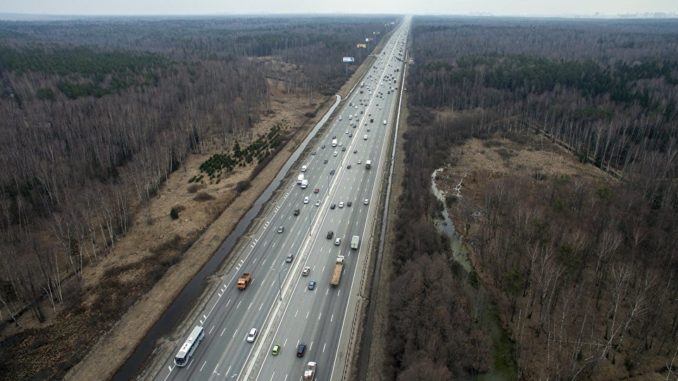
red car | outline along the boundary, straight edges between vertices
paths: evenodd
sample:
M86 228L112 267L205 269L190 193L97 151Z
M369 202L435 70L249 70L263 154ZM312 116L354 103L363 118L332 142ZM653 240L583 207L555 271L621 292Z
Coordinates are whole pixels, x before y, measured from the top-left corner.
M319 188L315 188L314 191L314 193L319 193Z

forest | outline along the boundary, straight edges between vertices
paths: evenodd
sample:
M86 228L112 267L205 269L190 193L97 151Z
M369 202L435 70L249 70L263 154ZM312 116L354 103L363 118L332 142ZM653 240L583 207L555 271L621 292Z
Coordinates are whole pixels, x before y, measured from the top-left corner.
M625 379L652 375L665 379L676 379L678 364L677 238L678 208L676 142L678 131L678 24L673 20L575 20L415 17L411 39L411 65L407 80L409 117L406 138L406 175L396 223L400 233L393 258L395 271L391 283L388 353L384 370L389 377L405 380L441 380L474 377L488 369L487 334L478 328L472 303L474 282L481 281L490 290L504 327L513 340L520 379ZM477 219L459 212L454 225L471 227L464 230L478 276L465 277L455 266L446 239L438 233L433 223L441 207L430 192L430 176L434 169L455 164L449 153L473 137L488 142L494 136L522 142L537 134L566 149L582 163L597 167L609 175L609 184L592 186L573 178L535 175L485 181L490 184L477 198ZM416 315L436 316L439 323L413 326ZM411 285L405 293L396 291L405 279ZM454 212L459 202L449 198L447 208ZM416 314L408 306L419 306Z
M82 268L103 258L130 229L135 212L152 198L171 174L183 166L189 154L220 150L202 169L208 177L225 174L236 165L259 164L259 170L284 141L277 126L268 135L238 142L269 108L270 96L267 79L286 82L288 91L306 96L334 94L389 29L384 18L319 17L123 18L114 17L32 22L0 22L0 164L3 168L0 179L0 328L16 325L19 316L30 313L36 321L50 323L43 329L26 329L10 337L3 336L0 355L7 360L0 363L0 378L19 380L39 374L46 379L59 378L85 354L94 341L72 338L58 341L77 349L65 362L61 356L31 360L46 343L41 338L59 336L59 331L49 329L56 322L68 326L91 324L94 333L108 330L130 305L128 300L112 308L111 301L98 300L92 305L83 305ZM181 257L173 255L156 263L151 275L133 290L135 296L143 294ZM357 49L355 43L371 36L370 49ZM340 61L343 56L355 56L357 65L347 66ZM277 69L276 62L294 66L295 70ZM119 286L107 283L100 290Z

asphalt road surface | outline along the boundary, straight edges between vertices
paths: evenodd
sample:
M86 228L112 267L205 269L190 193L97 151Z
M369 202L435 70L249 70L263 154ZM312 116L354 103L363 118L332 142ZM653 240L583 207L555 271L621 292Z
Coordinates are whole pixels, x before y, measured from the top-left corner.
M282 185L279 194L247 235L249 244L233 254L238 262L223 278L221 287L210 298L199 317L191 326L204 326L205 336L185 368L174 365L174 355L184 341L179 342L175 351L155 377L159 380L300 380L305 363L312 360L318 363L317 380L341 379L346 362L350 320L356 306L358 277L367 265L365 252L370 245L372 226L378 215L376 197L380 196L382 184L380 175L385 167L389 144L387 134L393 127L395 109L401 85L400 80L409 24L409 19L394 32L365 77L345 101L330 127L293 172L289 182ZM339 286L334 287L329 284L339 254L346 256ZM251 272L254 280L244 291L235 287L237 279L244 272ZM307 189L301 189L296 180L303 164L307 167L303 174L309 182ZM351 250L350 242L353 235L360 236L361 244L359 250ZM246 342L246 336L253 327L259 331L253 343ZM296 356L298 343L307 344L303 359ZM280 353L274 357L271 351L273 345L280 345ZM302 268L310 266L310 274L302 277ZM309 281L316 281L316 288L309 291ZM367 160L371 161L371 169L364 167ZM341 245L335 245L335 238L341 238ZM289 254L295 256L290 263L286 259ZM329 231L333 233L332 239L326 238ZM332 147L334 136L338 144Z

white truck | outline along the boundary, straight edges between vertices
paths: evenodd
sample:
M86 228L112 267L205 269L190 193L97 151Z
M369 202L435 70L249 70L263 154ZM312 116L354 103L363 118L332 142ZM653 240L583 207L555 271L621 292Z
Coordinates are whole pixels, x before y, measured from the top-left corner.
M317 367L317 363L312 361L310 361L305 365L303 373L303 381L314 381L315 379Z
M308 186L308 181L307 179L303 179L300 185L301 189L306 189Z
M338 143L337 139L333 139L331 145L333 146L331 147L336 147Z
M371 160L366 160L365 164L365 168L368 169L372 168L371 167Z
M359 247L360 241L360 237L357 235L353 235L351 241L351 246L350 246L352 250L357 250Z
M297 180L297 184L300 185L301 185L304 179L304 174L302 173L303 174L299 174Z
M306 172L307 168L307 165L302 165L301 170L301 172Z

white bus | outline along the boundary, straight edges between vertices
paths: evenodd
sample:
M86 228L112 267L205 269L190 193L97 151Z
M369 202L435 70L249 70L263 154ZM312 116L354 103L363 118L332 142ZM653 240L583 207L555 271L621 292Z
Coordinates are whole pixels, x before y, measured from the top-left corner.
M204 329L200 326L196 326L183 344L175 357L174 362L178 367L183 367L187 365L196 349L204 337Z

